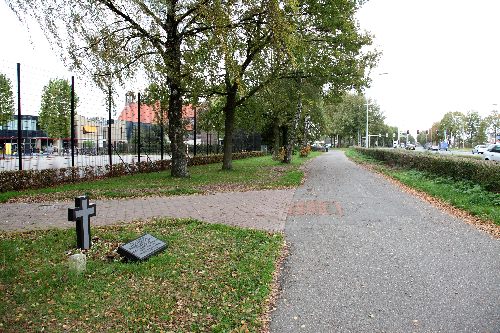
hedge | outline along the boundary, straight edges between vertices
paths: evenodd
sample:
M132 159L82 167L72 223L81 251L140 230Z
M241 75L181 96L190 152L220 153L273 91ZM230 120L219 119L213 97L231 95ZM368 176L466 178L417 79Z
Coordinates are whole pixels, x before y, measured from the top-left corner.
M464 180L473 182L481 185L488 190L495 192L500 192L500 164L490 161L478 160L456 156L446 156L438 154L426 154L396 150L380 149L369 149L356 147L356 150L363 154L384 162L385 164L422 171L445 177L450 177L457 180Z
M160 161L133 163L129 164L125 163L115 164L110 169L109 165L104 166L91 166L55 169L10 171L0 172L0 192L15 191L44 188L64 184L83 182L138 173L143 173L163 171L171 168L171 160L158 160ZM188 161L188 166L202 165L223 162L223 154L190 157ZM264 156L265 152L242 152L233 154L233 160L255 157Z

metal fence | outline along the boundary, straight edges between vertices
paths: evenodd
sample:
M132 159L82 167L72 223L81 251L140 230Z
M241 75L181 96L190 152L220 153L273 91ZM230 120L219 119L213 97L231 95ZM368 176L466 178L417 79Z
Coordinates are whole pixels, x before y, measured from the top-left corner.
M14 99L15 111L11 120L0 125L0 171L57 168L77 166L103 166L111 164L170 159L170 145L167 134L167 125L161 125L153 107L140 102L139 93L102 91L90 83L69 72L62 73L39 68L5 62L0 59L0 73L5 75L10 81ZM44 88L51 79L64 79L71 85L71 104L67 119L69 135L57 138L41 126L40 112ZM185 136L188 154L197 155L222 153L222 133L197 131L195 140L193 126L195 114L186 111L185 118L187 124ZM234 151L260 150L260 134L248 134L238 131L234 141ZM196 142L196 148L192 145Z

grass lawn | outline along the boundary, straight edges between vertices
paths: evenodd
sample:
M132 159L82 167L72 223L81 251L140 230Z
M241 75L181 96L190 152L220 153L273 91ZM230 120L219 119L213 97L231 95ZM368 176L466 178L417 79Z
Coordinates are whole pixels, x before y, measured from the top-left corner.
M471 182L459 181L449 178L441 177L431 174L415 170L411 170L399 168L391 168L385 165L381 162L357 152L353 149L346 150L346 155L353 160L359 163L367 163L375 166L377 170L382 172L387 175L396 179L406 185L424 192L432 196L440 199L450 204L484 220L493 221L496 225L500 225L500 193L494 193L486 190L480 186Z
M258 331L263 327L262 316L265 312L276 264L284 243L282 235L204 223L193 220L156 219L148 222L114 227L96 227L92 229L93 245L87 254L87 271L80 275L68 269L67 258L70 253L75 253L75 230L34 231L25 233L0 233L0 332L46 331L51 332L207 332L233 332ZM168 243L166 251L141 263L123 263L113 251L119 245L147 232ZM258 161L247 161L246 165L261 163Z
M291 187L299 185L303 177L303 173L299 168L304 162L320 154L314 151L308 158L293 157L292 164L288 165L272 160L271 156L251 158L233 161L233 171L221 171L222 163L189 167L190 177L183 179L170 177L170 170L162 172L148 173L104 179L97 181L59 186L36 190L0 193L0 202L17 201L71 200L75 197L84 194L89 195L92 199L109 198L126 198L144 196L153 196L157 195L164 196L202 193L227 189L266 189L286 187Z

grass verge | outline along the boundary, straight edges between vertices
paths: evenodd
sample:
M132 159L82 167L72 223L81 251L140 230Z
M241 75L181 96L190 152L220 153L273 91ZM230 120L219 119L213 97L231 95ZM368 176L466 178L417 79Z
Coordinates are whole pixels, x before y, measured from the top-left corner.
M446 177L441 177L431 174L415 170L411 170L392 167L385 165L381 162L358 152L353 149L346 150L346 155L353 160L359 163L371 164L375 169L393 178L410 187L426 193L443 201L455 207L465 211L479 218L484 221L491 221L500 227L500 193L494 193L486 190L479 185L465 181L459 181Z
M267 189L298 186L303 178L303 172L299 169L303 163L321 154L313 151L307 158L294 157L291 164L285 164L272 160L271 156L251 158L233 161L233 171L221 171L222 163L189 167L190 178L172 178L169 171L137 174L83 183L65 185L41 189L16 192L10 192L0 193L0 202L27 201L71 200L76 196L86 194L93 199L114 198L126 198L150 196L163 196L193 194L213 191L251 189Z
M75 251L75 230L53 230L22 233L0 233L0 332L46 331L53 332L71 331L90 332L160 332L164 331L181 332L222 332L257 331L261 330L276 263L284 243L282 235L204 223L193 220L156 219L148 222L121 226L93 228L93 244L87 255L87 270L81 275L67 269L67 256ZM147 232L165 241L168 245L166 251L141 263L123 263L113 250L121 244Z

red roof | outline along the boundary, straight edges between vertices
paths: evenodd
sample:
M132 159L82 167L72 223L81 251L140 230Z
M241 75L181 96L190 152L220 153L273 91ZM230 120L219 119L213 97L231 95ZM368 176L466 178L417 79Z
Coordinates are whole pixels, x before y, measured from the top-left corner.
M126 105L120 114L118 118L120 120L135 122L138 122L138 106L136 102L133 102ZM141 123L156 123L155 118L155 114L154 107L149 105L141 104ZM183 118L194 118L194 112L193 108L191 104L187 105L184 105L182 109Z
M135 101L126 105L120 114L118 118L119 120L135 122L138 122L138 105ZM154 123L154 114L153 107L145 104L141 104L141 123Z

